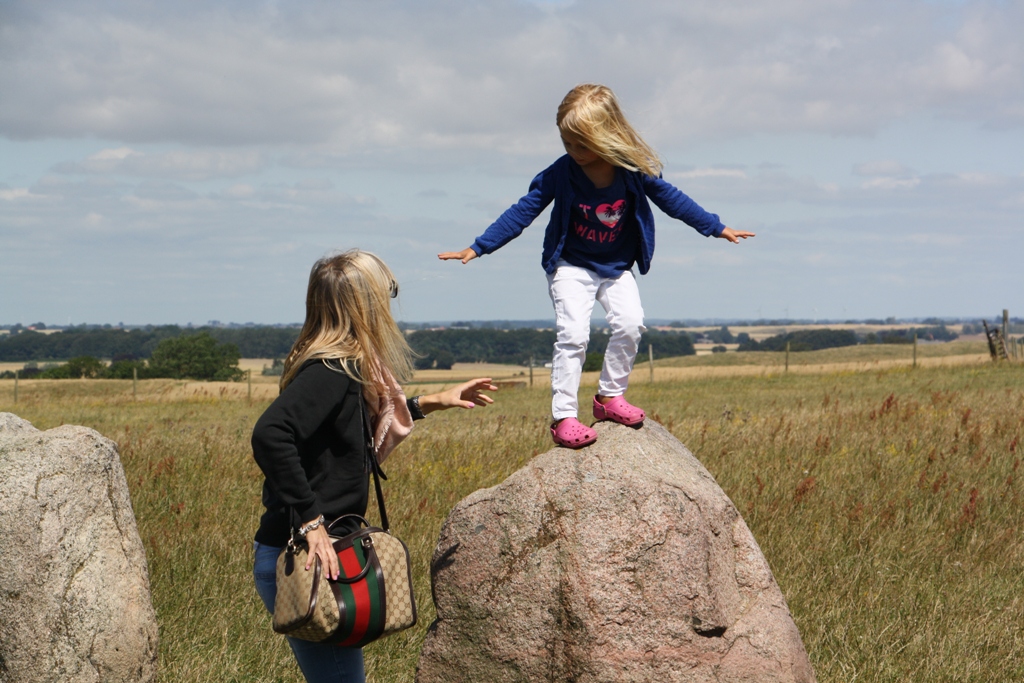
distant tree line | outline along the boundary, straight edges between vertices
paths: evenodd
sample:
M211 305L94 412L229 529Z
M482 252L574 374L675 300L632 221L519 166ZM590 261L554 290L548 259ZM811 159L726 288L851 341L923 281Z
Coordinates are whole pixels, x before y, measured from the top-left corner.
M0 338L0 362L28 362L20 377L59 378L150 378L160 377L223 380L240 378L236 363L240 357L280 358L286 356L298 334L298 328L259 327L234 329L162 326L128 330L118 329L74 329L48 335L28 330ZM531 357L540 365L550 359L555 338L554 330L473 328L466 329L422 330L411 332L407 338L417 357L417 368L450 368L454 362L479 362L526 365ZM683 332L663 332L651 330L641 335L640 352L645 355L650 344L656 358L690 355L695 353L691 338ZM588 347L590 363L599 365L610 338L607 331L594 329ZM112 359L109 366L99 359Z
M235 381L243 378L244 374L238 367L240 356L237 345L219 342L206 332L164 339L157 344L148 360L136 359L121 359L113 361L109 366L97 357L88 355L76 356L62 364L46 364L41 368L34 362L28 364L18 373L21 378L58 379L106 379L157 378L190 379L216 381ZM0 377L13 378L14 372L6 371Z
M141 377L164 377L187 376L226 379L232 376L194 367L175 369L157 353L157 348L173 348L172 341L192 339L196 347L234 348L228 356L253 358L281 358L287 355L299 332L298 327L184 328L177 326L152 326L128 330L117 328L71 328L59 333L47 334L21 328L16 333L0 337L0 362L39 362L87 359L111 359L112 364L103 370L82 361L57 368L38 369L55 377L64 373L74 376L132 377L133 371ZM465 329L419 330L408 333L408 341L419 357L416 362L418 368L450 368L454 362L480 362L526 365L532 357L538 365L549 359L555 339L554 330L527 328L507 329L474 327ZM685 332L649 330L643 334L640 345L641 355L652 345L656 358L694 355L693 341L727 344L738 342L738 351L783 351L788 341L791 351L805 351L867 343L895 344L912 342L915 333L919 340L950 341L959 336L942 325L872 332L861 339L850 330L803 330L777 335L758 342L745 333L734 336L727 326L689 335ZM588 352L590 366L599 365L609 339L607 329L594 329L591 334Z
M788 342L792 352L808 351L857 345L858 343L871 344L912 344L915 333L919 341L951 341L957 339L959 335L942 325L937 326L891 330L868 333L861 340L853 331L827 329L801 330L769 337L759 342L754 340L746 333L737 334L738 351L784 351Z
M719 329L693 333L693 342L700 343L731 344L736 340L729 328L723 325Z
M525 365L533 358L535 363L542 364L549 361L556 336L554 330L519 329L504 331L493 329L448 329L444 330L420 330L408 334L409 344L419 356L416 362L417 369L434 368L446 369L456 362L480 362ZM654 358L695 355L691 338L685 333L665 332L650 330L641 335L640 353L646 353L649 345L653 346ZM587 356L604 353L610 337L606 330L595 330L591 332Z
M868 333L864 338L864 344L911 344L915 335L920 341L951 341L960 337L957 333L950 330L943 325L936 326L880 331L876 333Z
M45 334L29 330L0 337L0 362L61 361L82 356L120 360L138 360L150 358L159 344L165 340L192 335L204 334L223 344L233 344L244 358L272 358L286 355L297 337L300 328L260 327L238 328L184 328L173 326L156 326L126 330L118 328L102 329L79 329L71 328L59 333Z
M740 333L737 337L738 343L737 351L784 351L788 342L792 351L808 351L856 345L859 340L854 332L846 330L819 329L821 330L801 330L769 337L759 342L752 339L745 333Z

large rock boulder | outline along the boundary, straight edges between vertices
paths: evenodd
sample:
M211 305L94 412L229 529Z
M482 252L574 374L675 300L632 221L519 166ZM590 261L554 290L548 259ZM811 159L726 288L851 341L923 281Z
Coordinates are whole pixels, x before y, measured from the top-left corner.
M65 426L42 432L13 414L0 413L0 679L3 683L150 681L155 679L158 629L151 601L145 553L136 526L123 470L115 444L89 428Z
M437 615L423 646L416 677L417 683L604 682L810 683L816 679L783 596L755 540L730 500L696 458L664 428L649 419L640 430L599 422L597 443L579 451L557 448L537 457L498 486L475 492L459 503L444 523L430 569Z

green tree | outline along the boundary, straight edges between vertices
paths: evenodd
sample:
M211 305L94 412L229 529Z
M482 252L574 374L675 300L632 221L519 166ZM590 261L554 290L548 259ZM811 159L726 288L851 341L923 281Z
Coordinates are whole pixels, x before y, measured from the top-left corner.
M717 344L728 344L734 342L734 338L728 327L723 325L719 330L711 330L705 333L706 338L707 337L713 342Z
M90 356L79 356L69 360L66 366L71 377L74 378L85 378L92 379L104 377L106 374L107 368L105 364L97 358Z
M741 344L739 350L770 351L784 351L788 342L792 352L817 350L857 345L857 336L851 330L835 330L826 328L813 330L802 330L770 337L759 343L751 341L749 345Z
M455 362L455 356L450 351L442 350L436 354L436 369L450 370Z
M136 372L138 378L141 379L149 376L146 362L142 360L128 359L114 361L108 369L108 377L115 379L133 379Z
M80 356L71 359L65 364L45 369L39 376L45 379L92 379L107 377L107 367L100 359L90 356Z
M167 377L177 379L190 379L224 381L235 381L243 378L243 372L237 367L240 356L238 347L233 344L220 344L207 332L166 339L160 342L154 350L149 363L149 377Z

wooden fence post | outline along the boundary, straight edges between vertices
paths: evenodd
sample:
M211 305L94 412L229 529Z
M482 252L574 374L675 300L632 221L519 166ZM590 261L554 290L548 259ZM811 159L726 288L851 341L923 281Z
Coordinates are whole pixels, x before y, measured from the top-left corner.
M785 373L788 373L789 363L790 343L791 342L787 341L785 351Z
M1008 339L1009 317L1008 313L1008 309L1002 309L1002 337L1004 341Z
M989 348L991 357L993 362L997 362L1002 357L1006 357L1006 346L1004 341L1001 337L998 329L989 328L987 321L983 319L982 322Z
M532 388L534 384L534 371L533 373L534 365L534 358L531 356L529 359L529 386Z
M248 369L246 373L247 375L247 399L251 404L252 396L252 381L251 383L252 370Z
M138 378L137 367L133 367L133 384L132 386L133 400L136 400L137 396L137 382Z
M14 372L15 373L14 392L14 401L15 405L18 401L19 385L19 377L20 371L16 369Z
M913 368L917 368L917 360L918 342L916 330L913 334Z

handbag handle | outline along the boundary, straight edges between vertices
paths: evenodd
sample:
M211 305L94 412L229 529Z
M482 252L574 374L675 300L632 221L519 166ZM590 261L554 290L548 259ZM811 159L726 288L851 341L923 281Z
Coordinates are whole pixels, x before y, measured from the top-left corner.
M371 569L374 563L370 556L371 552L375 554L373 547L372 539L368 536L361 538L360 542L363 546L365 552L366 560L362 570L356 575L352 577L346 577L339 573L339 577L335 580L339 583L351 584L356 583L364 579ZM333 578L331 581L335 581Z
M359 398L364 432L367 444L367 456L374 481L376 495L381 521L381 527L385 532L390 533L389 521L387 516L380 479L388 480L376 458L376 449L374 445L372 428L368 410L363 396L360 391Z
M354 513L349 513L340 516L328 523L326 527L328 534L332 532L335 525L345 519L350 518L355 518L362 523L363 526L369 527L370 525L366 519L362 516Z

